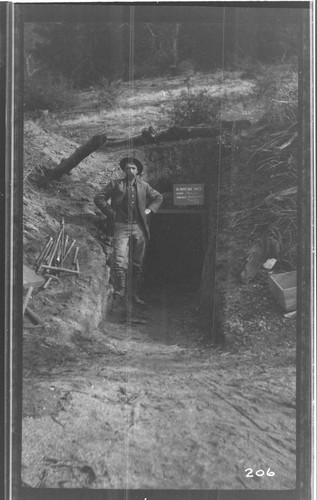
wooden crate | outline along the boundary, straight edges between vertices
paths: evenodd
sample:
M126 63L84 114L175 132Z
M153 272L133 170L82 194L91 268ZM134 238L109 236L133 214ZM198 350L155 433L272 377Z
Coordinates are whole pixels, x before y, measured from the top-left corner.
M270 275L269 280L269 285L271 292L277 301L281 306L285 312L289 312L296 311L297 301L297 271L292 271L279 274Z

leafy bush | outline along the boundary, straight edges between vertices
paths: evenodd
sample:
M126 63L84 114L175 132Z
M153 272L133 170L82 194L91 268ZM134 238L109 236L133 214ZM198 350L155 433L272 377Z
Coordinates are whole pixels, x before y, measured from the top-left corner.
M26 112L40 110L57 111L71 108L75 103L75 98L72 90L72 86L70 82L61 76L46 73L40 77L36 74L25 81L24 96L24 107Z
M118 98L122 92L121 84L123 80L119 79L111 81L109 78L102 77L98 83L96 88L97 96L97 105L105 107L106 109L110 109L114 107L117 103Z
M208 124L213 122L217 119L220 112L221 106L220 100L210 96L207 89L203 89L197 93L182 91L178 97L172 102L172 107L168 112L169 117L173 124L179 126L191 126L201 124Z

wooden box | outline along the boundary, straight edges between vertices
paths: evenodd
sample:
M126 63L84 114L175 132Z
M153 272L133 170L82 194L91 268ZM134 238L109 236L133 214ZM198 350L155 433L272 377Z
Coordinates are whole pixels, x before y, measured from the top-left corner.
M279 274L274 274L269 277L269 285L271 292L277 301L281 306L285 312L289 312L296 311L297 301L297 271L292 271Z

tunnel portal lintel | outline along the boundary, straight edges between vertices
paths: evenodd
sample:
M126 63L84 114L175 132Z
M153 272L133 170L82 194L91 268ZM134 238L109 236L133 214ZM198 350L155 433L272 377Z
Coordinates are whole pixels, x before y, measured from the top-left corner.
M207 209L205 208L193 209L195 208L160 208L156 214L156 215L163 214L197 214L199 215L207 213Z

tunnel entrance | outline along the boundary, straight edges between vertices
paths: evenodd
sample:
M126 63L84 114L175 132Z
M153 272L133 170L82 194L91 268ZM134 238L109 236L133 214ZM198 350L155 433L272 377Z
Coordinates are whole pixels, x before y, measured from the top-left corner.
M180 285L187 288L191 288L193 291L199 289L206 245L206 210L196 209L171 208L169 209L162 209L152 217L150 228L151 236L147 249L145 265L145 285L155 288L159 286L171 285L175 286Z

